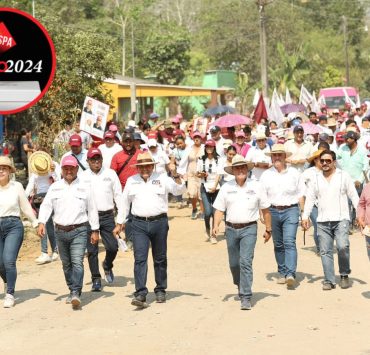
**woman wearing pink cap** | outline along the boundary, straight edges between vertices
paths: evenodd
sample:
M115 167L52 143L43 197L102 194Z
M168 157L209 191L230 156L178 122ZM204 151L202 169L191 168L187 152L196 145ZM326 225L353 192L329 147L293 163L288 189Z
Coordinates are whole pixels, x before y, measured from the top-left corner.
M245 143L245 133L242 131L237 131L235 134L235 138L236 142L234 144L235 149L236 147L237 153L237 154L241 155L245 158L248 152L248 151L251 147L249 144Z
M200 191L204 209L204 217L207 241L210 240L212 244L216 244L217 240L215 236L211 236L211 230L210 219L213 218L214 213L213 204L217 196L220 187L219 182L220 178L219 171L219 157L216 151L216 143L212 140L207 140L205 144L205 154L197 161L197 177L202 179ZM212 230L213 228L214 220L212 221Z

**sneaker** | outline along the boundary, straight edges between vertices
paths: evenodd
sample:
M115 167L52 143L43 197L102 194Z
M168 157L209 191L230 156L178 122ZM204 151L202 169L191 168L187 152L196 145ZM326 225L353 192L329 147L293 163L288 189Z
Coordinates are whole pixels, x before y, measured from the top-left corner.
M346 289L350 287L350 285L348 275L346 276L341 276L341 279L339 284L342 289Z
M81 304L81 302L80 295L78 293L74 292L73 292L71 296L71 300L72 308L75 309L79 308Z
M132 299L131 304L139 308L144 308L148 306L146 303L146 297L143 295L137 295Z
M57 261L59 258L59 254L57 252L53 252L51 257L51 261Z
M279 275L277 280L277 284L286 284L286 280L285 276Z
M6 308L10 308L14 307L15 303L15 300L13 295L11 294L6 294L4 300L3 307Z
M241 308L239 309L244 310L251 310L252 307L249 299L244 297L244 298L241 299Z
M157 292L156 295L156 302L159 303L165 303L166 301L166 294L163 292Z
M105 272L105 281L111 284L112 282L113 284L114 279L114 275L112 269L108 270L103 271Z
M192 211L191 219L194 220L197 218L197 209L196 209Z
M335 289L335 285L334 285L329 282L325 282L323 285L322 289L325 290L330 290Z
M295 279L292 275L288 275L290 276L286 277L286 283L288 288L290 288L294 286L295 284Z
M198 217L201 221L204 221L204 213L200 213Z
M211 244L217 244L217 240L216 237L212 236L210 239Z
M52 260L48 254L47 253L42 253L35 261L38 265L47 264L45 263L50 263Z
M94 292L100 292L102 290L101 279L99 278L92 280L92 286L91 291Z
M67 297L65 301L66 304L71 304L72 302L72 293L70 293Z

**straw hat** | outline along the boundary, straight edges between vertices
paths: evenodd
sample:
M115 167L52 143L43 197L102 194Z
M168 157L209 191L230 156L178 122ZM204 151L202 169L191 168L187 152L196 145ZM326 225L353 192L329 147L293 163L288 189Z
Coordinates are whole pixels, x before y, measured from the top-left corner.
M264 132L258 132L256 135L256 140L258 140L267 139L267 138Z
M138 154L137 161L137 163L132 165L134 166L138 166L151 165L155 165L159 163L157 161L156 163L153 159L152 155L148 152L143 152L145 153Z
M327 121L326 126L329 127L333 127L337 126L337 123L334 117L329 117L329 119Z
M51 169L52 160L50 155L47 153L43 151L36 151L30 156L29 161L30 170L37 175L42 176L48 175Z
M285 153L287 158L293 154L290 152L286 152L283 144L274 144L272 147L270 152L266 152L265 155L270 156L272 156L274 154Z
M307 159L308 162L311 163L317 158L321 155L320 154L325 150L321 149L316 151L308 158Z
M232 171L232 167L247 165L247 168L249 172L254 166L254 164L250 162L247 162L244 157L238 154L233 157L231 166L224 167L224 171L229 174L232 175L234 175Z
M16 170L11 161L9 158L10 157L4 156L0 156L0 166L6 166L10 168L11 173L15 173L16 171Z

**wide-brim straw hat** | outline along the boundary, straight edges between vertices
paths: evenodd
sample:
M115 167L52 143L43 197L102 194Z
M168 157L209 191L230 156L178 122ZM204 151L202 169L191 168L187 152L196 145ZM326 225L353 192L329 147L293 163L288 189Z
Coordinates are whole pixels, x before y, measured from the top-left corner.
M238 154L233 157L231 166L224 167L224 171L229 174L232 175L234 175L232 169L233 167L247 165L247 168L249 172L254 166L254 164L250 162L247 162L244 157Z
M30 170L31 172L37 174L35 175L43 176L48 175L51 169L52 160L51 156L47 153L43 151L36 151L30 156L29 161Z
M15 173L16 171L16 170L11 161L9 157L5 156L0 156L0 166L6 166L10 168L11 173Z
M274 155L272 154L277 154L282 153L286 154L286 157L288 157L292 155L292 153L286 151L284 145L282 144L274 144L272 147L270 152L266 152L265 155L270 156Z
M321 149L316 151L308 158L307 159L308 162L311 163L317 158L321 155L320 154L325 150Z
M137 161L137 163L132 165L133 166L138 166L151 165L155 165L159 163L157 161L156 163L153 159L152 155L148 152L143 152L145 153L138 154Z

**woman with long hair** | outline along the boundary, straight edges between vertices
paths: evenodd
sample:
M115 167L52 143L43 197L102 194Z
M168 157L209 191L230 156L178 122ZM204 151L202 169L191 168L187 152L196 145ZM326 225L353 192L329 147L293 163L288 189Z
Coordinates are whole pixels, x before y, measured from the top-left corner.
M205 144L205 154L197 161L197 177L201 179L200 193L204 208L204 219L206 230L207 241L210 240L212 244L216 244L217 240L215 236L211 236L211 228L210 221L212 216L212 231L214 222L213 218L214 212L213 204L217 196L220 187L219 182L220 178L219 171L219 157L216 151L216 143L212 140L207 140Z
M17 275L16 262L20 248L22 244L24 235L24 228L20 218L22 213L31 221L33 227L37 227L38 223L34 213L30 204L26 197L25 192L21 183L10 180L11 173L16 172L9 158L4 156L0 156L0 275L4 283L4 308L10 308L14 306L15 302L14 294Z

